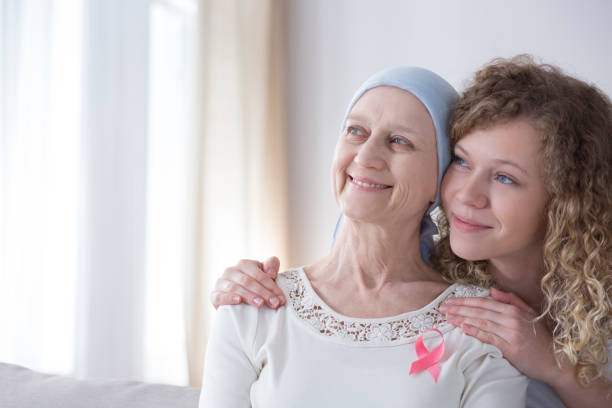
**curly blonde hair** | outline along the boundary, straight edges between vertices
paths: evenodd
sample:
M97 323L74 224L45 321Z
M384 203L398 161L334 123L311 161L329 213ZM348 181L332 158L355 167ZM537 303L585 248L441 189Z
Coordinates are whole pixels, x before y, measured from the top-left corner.
M610 245L612 226L612 105L609 98L596 87L564 74L559 68L550 65L538 64L530 56L522 55L509 59L495 59L478 71L456 105L450 121L451 145L470 132L518 119L527 119L541 135L543 169L549 197L546 212L546 232L543 250L545 272L540 284L545 300L540 318L547 318L551 324L557 362L562 353L575 365L577 378L584 387L603 375L607 361L607 342L611 337L611 311L610 292L612 284L611 252ZM486 287L495 286L487 268L487 261L467 261L453 254L450 247L448 222L440 217L440 238L432 259L448 279L477 284Z

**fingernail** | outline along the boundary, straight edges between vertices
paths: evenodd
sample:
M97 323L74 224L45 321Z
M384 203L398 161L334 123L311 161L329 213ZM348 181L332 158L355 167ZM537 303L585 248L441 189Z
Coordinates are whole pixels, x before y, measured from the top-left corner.
M270 297L269 301L272 306L275 307L279 305L279 301L277 297L273 296L274 297Z
M241 299L239 296L233 296L231 299L232 303L240 303Z
M253 299L253 301L258 307L262 305L263 304L263 300L264 299L257 297Z

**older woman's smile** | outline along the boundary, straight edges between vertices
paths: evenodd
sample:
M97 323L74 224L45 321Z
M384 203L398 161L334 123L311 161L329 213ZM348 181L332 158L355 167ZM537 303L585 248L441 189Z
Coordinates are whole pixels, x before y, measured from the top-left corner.
M349 180L355 185L358 189L366 191L381 191L388 188L392 188L392 186L379 183L373 180L368 178L348 175Z

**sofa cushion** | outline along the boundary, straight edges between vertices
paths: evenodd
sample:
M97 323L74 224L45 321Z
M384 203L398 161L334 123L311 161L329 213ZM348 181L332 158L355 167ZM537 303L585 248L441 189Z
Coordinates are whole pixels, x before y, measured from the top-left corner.
M144 383L131 381L109 380L76 380L68 377L38 373L26 368L10 364L0 363L0 407L5 408L108 408L158 408L165 407L188 408L197 408L200 390L196 388Z

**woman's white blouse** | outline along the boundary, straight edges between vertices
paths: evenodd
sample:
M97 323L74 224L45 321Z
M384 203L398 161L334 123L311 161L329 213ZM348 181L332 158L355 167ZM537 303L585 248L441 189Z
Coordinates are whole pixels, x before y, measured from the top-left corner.
M352 407L488 407L524 407L527 380L503 358L498 349L466 335L459 329L447 323L437 308L449 297L487 296L487 292L474 286L454 284L426 306L418 310L387 318L368 319L352 318L337 313L324 303L314 291L303 270L299 268L280 274L277 281L287 297L287 306L275 310L244 305L220 307L216 315L207 349L200 408L261 407ZM445 350L440 362L441 371L437 383L427 370L409 376L411 363L418 359L415 349L416 339L430 328L436 328L444 334ZM422 336L426 349L431 350L440 343L440 336L433 331Z

